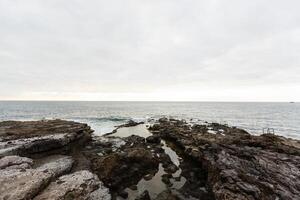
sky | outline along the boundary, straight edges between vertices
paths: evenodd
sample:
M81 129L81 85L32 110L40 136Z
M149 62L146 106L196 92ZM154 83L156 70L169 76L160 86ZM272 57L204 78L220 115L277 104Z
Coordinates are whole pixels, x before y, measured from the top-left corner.
M249 1L229 0L109 0L0 0L0 100L78 100L149 101L300 101L300 0L253 0Z

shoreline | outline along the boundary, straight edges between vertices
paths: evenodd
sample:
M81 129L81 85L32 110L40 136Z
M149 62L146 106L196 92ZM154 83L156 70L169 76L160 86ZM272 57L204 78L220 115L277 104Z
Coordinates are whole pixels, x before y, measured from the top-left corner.
M72 194L74 198L103 199L155 199L160 200L173 198L178 199L197 198L210 200L215 199L273 199L277 198L290 199L295 199L299 193L300 166L300 141L270 134L258 136L252 135L241 129L216 123L198 124L192 125L180 120L161 118L148 128L145 124L130 122L119 127L112 134L104 136L95 136L87 124L61 120L55 120L20 122L0 122L0 166L1 198L16 199L23 199L27 197L38 199L43 199L50 196L54 199L65 198L69 192L68 188L76 188ZM33 178L33 183L26 187L18 186L18 182L23 181L29 176L41 173L41 169L46 170L42 183ZM57 183L63 181L66 191L57 192ZM71 182L73 176L79 177L83 182ZM92 182L86 181L85 176L91 177ZM88 186L81 189L83 183ZM159 190L154 188L160 184Z

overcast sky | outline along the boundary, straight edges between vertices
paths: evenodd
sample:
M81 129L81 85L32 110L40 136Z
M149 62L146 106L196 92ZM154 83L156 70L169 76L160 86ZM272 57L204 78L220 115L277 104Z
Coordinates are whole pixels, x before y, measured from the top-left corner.
M0 99L31 100L163 100L178 101L182 100L199 101L300 101L300 0L294 0L225 0L97 0L0 0Z

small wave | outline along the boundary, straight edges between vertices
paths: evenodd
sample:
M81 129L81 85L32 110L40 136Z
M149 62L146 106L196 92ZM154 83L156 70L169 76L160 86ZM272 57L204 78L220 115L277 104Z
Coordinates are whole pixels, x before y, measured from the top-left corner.
M121 117L103 117L99 118L94 118L94 120L101 121L116 121L114 122L126 121L130 119L131 118Z
M130 120L132 118L126 117L74 117L76 118L72 118L72 119L91 121L95 121L104 122L108 121L117 122L121 122Z

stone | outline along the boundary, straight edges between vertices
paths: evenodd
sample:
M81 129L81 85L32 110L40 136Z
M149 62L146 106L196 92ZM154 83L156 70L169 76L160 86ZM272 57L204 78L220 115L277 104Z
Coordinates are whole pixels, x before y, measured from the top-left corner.
M124 190L123 190L119 192L118 195L123 198L125 199L128 198L128 192L127 192Z
M202 184L205 188L206 194L202 193L209 199L225 200L242 199L286 199L290 200L299 198L300 190L300 141L289 139L279 136L269 134L265 134L260 136L251 135L244 130L226 125L215 123L204 125L191 127L183 121L162 119L150 129L154 134L166 140L173 141L178 148L183 149L184 156L189 158L202 167L197 171L192 171L193 175L186 176L191 181L199 179L199 174L205 178ZM164 181L167 185L169 182L165 176ZM215 134L218 131L223 134ZM187 191L186 185L184 190ZM191 193L194 190L190 189Z
M75 141L82 142L89 140L91 137L92 130L85 124L75 122L60 120L45 120L41 121L28 121L24 122L16 121L10 121L0 122L0 136L2 140L0 143L0 157L11 155L16 155L27 156L32 154L41 153L65 147L68 147L68 145Z
M137 185L133 185L129 187L130 189L135 191L136 190L138 189Z
M74 161L72 157L70 156L62 156L51 162L46 163L36 169L37 170L42 171L46 171L55 175L55 176L59 176L66 173L70 171L73 165Z
M144 179L147 181L152 179L153 177L153 175L152 174L148 174L144 176Z
M137 181L154 170L158 168L159 161L152 155L151 151L147 149L130 147L126 146L129 147L125 149L120 153L113 153L100 157L95 157L91 158L92 168L93 170L105 184L111 188L118 190L121 185L124 185L124 188L131 186L133 184L137 184Z
M162 180L166 185L170 185L171 183L169 177L169 175L168 177L165 173L162 177Z
M33 164L33 160L29 158L25 157L15 156L7 156L0 159L0 169L10 168L11 169L16 169L18 168L23 169L30 168Z
M144 124L144 122L136 122L133 120L129 120L128 122L122 125L116 127L118 128L127 127L131 127L136 126L142 124Z
M137 200L151 200L149 193L146 189L145 191L136 198L134 199Z
M71 174L66 175L59 177L57 181L52 182L47 188L34 198L34 200L43 200L50 199L54 200L67 199L91 199L110 200L111 198L108 190L98 178L95 174L85 170L81 170L83 171L78 171Z
M165 169L166 172L171 174L175 173L178 169L178 167L174 164L169 164Z
M177 195L173 194L172 191L168 190L166 190L164 191L159 194L158 195L155 199L156 200L177 200L179 199Z
M150 143L154 143L159 144L161 141L160 137L156 136L148 136L146 139L147 142Z
M31 199L44 189L48 185L50 181L61 175L63 173L69 172L73 164L73 160L69 157L62 157L61 159L52 161L41 166L35 169L31 168L21 169L10 169L10 167L0 170L0 199L4 199L11 200ZM19 161L30 162L30 159L22 158L13 159ZM11 160L13 157L5 158L4 156L3 160Z

